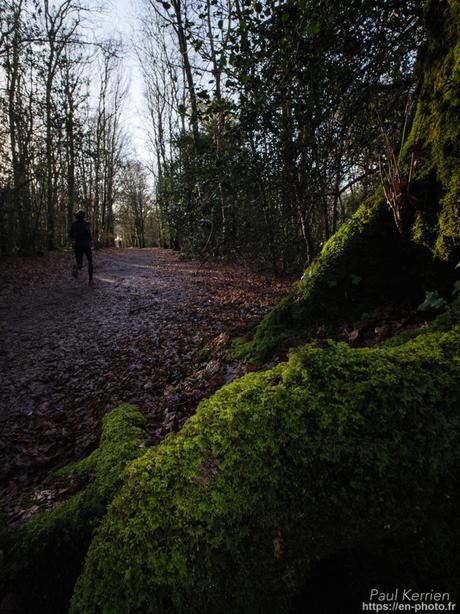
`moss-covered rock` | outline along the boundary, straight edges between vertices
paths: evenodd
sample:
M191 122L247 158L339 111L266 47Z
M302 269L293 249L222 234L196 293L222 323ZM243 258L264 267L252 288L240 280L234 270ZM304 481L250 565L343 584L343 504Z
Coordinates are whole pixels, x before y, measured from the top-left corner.
M79 474L89 481L84 488L69 499L55 506L52 510L38 514L22 525L8 539L14 543L6 558L8 577L3 589L16 594L22 612L53 614L66 611L73 588L94 531L105 513L108 504L119 490L123 481L126 465L144 450L139 446L147 437L144 417L135 407L125 404L113 409L104 419L100 446L88 457L59 471L60 475Z
M205 614L284 612L315 562L345 548L363 546L391 536L396 543L406 535L417 536L433 515L441 515L456 490L451 478L458 469L460 386L460 328L455 315L443 322L453 328L446 332L430 330L402 344L371 349L352 349L345 344L326 342L307 346L294 353L288 362L266 372L247 375L203 402L179 434L169 437L163 445L149 451L130 466L128 480L108 512L93 541L72 602L71 613L126 614L134 612ZM450 534L435 545L446 583L452 582L455 566L453 538Z

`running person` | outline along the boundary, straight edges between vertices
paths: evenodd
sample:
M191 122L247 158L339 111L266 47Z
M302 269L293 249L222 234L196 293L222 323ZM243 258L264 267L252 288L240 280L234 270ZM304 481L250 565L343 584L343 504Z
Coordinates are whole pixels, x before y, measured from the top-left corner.
M79 275L79 271L83 269L83 256L85 253L88 264L89 285L94 286L93 275L92 252L91 247L92 237L89 223L85 219L85 211L77 211L74 215L76 219L71 225L69 232L69 238L73 241L76 261L76 265L73 266L72 271L72 275L77 279Z

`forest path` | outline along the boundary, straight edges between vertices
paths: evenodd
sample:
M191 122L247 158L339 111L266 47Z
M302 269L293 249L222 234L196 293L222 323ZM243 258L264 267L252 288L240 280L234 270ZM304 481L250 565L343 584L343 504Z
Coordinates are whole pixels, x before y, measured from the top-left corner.
M89 287L86 270L76 281L69 275L74 256L70 253L59 253L33 259L14 259L1 265L0 274L0 474L3 509L12 520L20 518L25 514L20 501L24 493L54 468L80 457L93 448L99 436L102 415L122 401L135 403L146 413L153 437L160 437L179 426L202 397L232 376L222 372L222 365L205 363L202 350L224 331L232 332L259 318L285 293L288 281L249 272L243 268L183 261L173 252L159 249L105 249L94 254L96 288ZM200 385L187 384L187 378L198 371ZM47 494L35 496L37 510ZM182 409L182 415L174 411L174 405Z

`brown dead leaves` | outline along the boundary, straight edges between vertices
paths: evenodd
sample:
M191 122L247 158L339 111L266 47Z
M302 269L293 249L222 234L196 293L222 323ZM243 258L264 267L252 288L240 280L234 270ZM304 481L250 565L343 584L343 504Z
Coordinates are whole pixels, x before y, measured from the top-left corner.
M0 272L0 339L1 394L0 421L0 471L2 506L11 519L48 506L53 499L49 492L59 492L60 486L33 493L34 486L54 468L83 456L98 443L102 415L120 402L134 402L146 413L153 443L160 441L168 432L178 429L196 408L199 401L220 386L243 374L248 367L238 364L227 364L223 357L231 336L262 316L286 291L288 281L251 273L242 268L182 261L173 253L158 249L122 250L112 249L94 253L96 288L88 288L86 271L76 281L70 276L73 254L53 254L34 259L16 259L3 263Z

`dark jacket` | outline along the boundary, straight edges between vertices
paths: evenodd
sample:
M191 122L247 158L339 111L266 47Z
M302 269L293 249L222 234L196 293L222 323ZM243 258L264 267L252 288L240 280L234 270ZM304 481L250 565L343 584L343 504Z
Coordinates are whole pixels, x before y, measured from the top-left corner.
M92 240L91 232L89 223L82 219L78 219L72 223L69 232L69 238L79 244L84 243L90 243Z

